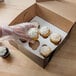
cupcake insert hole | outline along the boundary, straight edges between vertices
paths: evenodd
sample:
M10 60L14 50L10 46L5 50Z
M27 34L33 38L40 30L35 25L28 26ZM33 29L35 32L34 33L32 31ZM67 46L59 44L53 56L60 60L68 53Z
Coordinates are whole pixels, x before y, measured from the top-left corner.
M29 41L29 48L30 46L33 50L37 50L38 46L39 48L40 43L37 39L34 43L30 43Z

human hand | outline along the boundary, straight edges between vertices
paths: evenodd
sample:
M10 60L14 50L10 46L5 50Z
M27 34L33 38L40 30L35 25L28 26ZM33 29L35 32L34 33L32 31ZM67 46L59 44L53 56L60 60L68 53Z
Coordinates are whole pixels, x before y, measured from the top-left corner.
M18 24L16 25L11 27L13 30L13 35L16 35L19 39L28 41L29 42L33 42L31 43L35 42L29 37L27 33L30 28L35 28L35 26L33 24L29 23L20 23L22 24Z
M18 37L20 39L21 39L25 40L29 42L33 42L33 41L27 34L27 33L30 28L34 28L37 27L30 23L20 23L22 24L18 24L13 26L3 26L2 30L2 34L5 36L6 35L10 35Z

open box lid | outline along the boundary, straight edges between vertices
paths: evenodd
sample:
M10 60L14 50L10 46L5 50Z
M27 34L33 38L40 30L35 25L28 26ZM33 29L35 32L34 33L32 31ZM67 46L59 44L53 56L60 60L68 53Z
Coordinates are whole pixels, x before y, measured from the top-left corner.
M74 23L75 21L76 23L76 1L72 0L37 0L38 3L37 4L48 9L48 10L52 11L61 16L69 20Z
M37 5L42 7L48 9L49 11L52 11L54 13L68 20L67 22L64 21L60 23L63 23L64 25L63 27L65 31L66 28L71 29L72 27L75 23L76 22L76 1L73 0L36 0L37 1ZM56 22L62 20L57 17L57 19L55 20ZM69 20L70 24L67 23ZM53 17L53 16L50 16ZM55 19L56 17L54 18ZM64 26L66 26L64 27ZM51 14L50 14L51 15ZM68 27L67 27L68 26Z

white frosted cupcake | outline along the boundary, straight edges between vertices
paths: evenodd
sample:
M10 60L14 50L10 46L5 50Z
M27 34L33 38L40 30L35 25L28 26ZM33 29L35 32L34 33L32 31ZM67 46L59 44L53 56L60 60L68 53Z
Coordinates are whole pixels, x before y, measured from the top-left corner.
M40 35L44 37L45 38L47 38L50 34L50 28L46 26L45 26L41 28L40 31Z
M45 57L49 56L49 55L52 51L50 47L48 46L42 46L40 50L40 54Z
M28 35L31 39L36 40L39 38L39 32L37 28L32 28L28 31Z
M50 37L50 41L54 43L54 44L58 44L61 40L61 35L57 33L52 33Z
M4 47L0 47L0 57L7 58L10 54L8 48Z

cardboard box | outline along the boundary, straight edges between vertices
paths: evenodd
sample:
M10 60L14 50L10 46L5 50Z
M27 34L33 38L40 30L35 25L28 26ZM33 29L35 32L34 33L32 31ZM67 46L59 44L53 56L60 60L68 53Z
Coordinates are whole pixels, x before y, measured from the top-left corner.
M57 48L56 47L54 51L53 49L53 52L46 58L40 58L40 57L29 50L29 51L25 49L27 48L23 47L21 43L20 44L16 42L18 41L11 40L9 41L10 43L11 44L21 51L23 53L26 55L38 64L44 68L48 63L52 57L55 51L58 50L58 47L59 49L61 45L62 47L62 45L64 41L68 35L70 31L74 24L75 19L74 15L76 14L73 14L73 17L70 17L70 13L68 16L67 12L68 13L69 10L70 12L69 8L67 11L66 7L65 10L63 10L65 6L65 4L68 8L70 5L69 3L68 6L67 6L65 2L64 3L59 1L52 1L42 0L40 3L40 0L36 0L39 1L25 10L13 21L12 22L11 24L13 25L14 24L25 22L32 20L35 16L38 16L43 19L57 27L67 33L66 37L65 38L62 42Z

